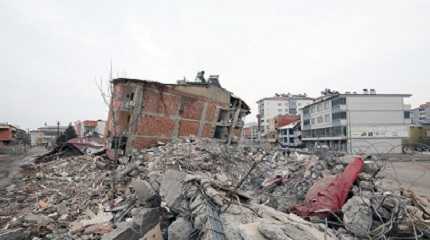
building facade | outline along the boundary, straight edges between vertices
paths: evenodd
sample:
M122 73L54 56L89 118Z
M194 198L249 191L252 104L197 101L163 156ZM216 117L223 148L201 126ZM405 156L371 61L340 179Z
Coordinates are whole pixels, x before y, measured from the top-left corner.
M378 94L374 91L364 91L363 94L349 93L341 94L339 93L322 96L313 103L303 108L302 117L302 139L308 148L314 148L322 145L334 150L343 151L351 153L376 153L401 152L402 139L408 138L408 130L410 123L410 107L404 104L404 98L412 96L408 94Z
M430 102L426 102L428 103L422 104L417 108L411 110L411 116L412 124L417 125L430 125Z
M30 135L31 143L32 146L39 145L52 146L54 145L57 138L59 136L64 133L67 128L67 126L50 126L46 125L43 127L41 127L35 130L30 131Z
M85 120L83 121L76 121L74 124L75 131L78 137L86 137L91 136L104 137L106 124L106 121L100 120Z
M180 81L176 84L163 84L158 82L135 79L120 78L112 80L113 90L107 124L107 136L110 148L118 144L124 153L134 149L139 149L154 146L160 141L169 141L178 137L194 135L200 137L218 138L228 142L240 140L243 123L243 117L250 113L250 108L246 103L219 85L218 75L210 76L207 80L200 76L198 81L192 82Z
M258 107L258 117L257 117L261 127L260 129L263 135L271 132L270 127L269 121L279 115L284 115L286 114L295 115L299 114L302 108L307 105L313 102L314 99L309 97L305 94L300 94L296 95L290 94L277 94L273 97L269 97L261 99L257 101Z
M302 145L302 140L301 127L300 120L296 120L286 125L279 127L278 132L278 142L279 142L281 146L288 147L298 147Z
M27 138L28 134L23 130L10 124L6 123L0 123L0 143L4 145L24 143L28 141Z
M244 126L242 133L242 139L246 141L253 141L253 142L257 141L259 137L258 134L258 125L256 122L252 122L250 123L246 123Z

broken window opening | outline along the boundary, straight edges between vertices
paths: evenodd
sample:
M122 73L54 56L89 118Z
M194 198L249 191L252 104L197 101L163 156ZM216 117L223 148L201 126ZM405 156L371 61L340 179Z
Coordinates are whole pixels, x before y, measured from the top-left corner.
M225 128L221 126L216 126L214 136L214 138L220 139L224 138L224 132Z

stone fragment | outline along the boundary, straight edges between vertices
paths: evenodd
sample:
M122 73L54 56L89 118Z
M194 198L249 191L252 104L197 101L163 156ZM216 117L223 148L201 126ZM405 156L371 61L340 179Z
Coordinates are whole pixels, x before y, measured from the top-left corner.
M263 224L259 224L257 228L258 230L265 238L273 240L289 240L292 238L287 237L283 231L282 230L281 225L270 224L266 223L261 223Z
M162 180L160 188L160 194L168 207L173 211L178 213L183 211L182 203L183 197L183 189L184 181L186 174L182 172L174 170L169 170L165 172Z
M168 240L186 240L190 239L190 236L193 230L192 224L184 218L183 217L179 217L169 226L168 231Z
M368 199L363 198L359 196L354 196L346 202L346 204L342 207L343 217L343 221L346 229L352 233L356 236L364 238L368 236L368 232L372 225L372 213L370 207L370 203Z
M44 226L48 225L48 224L53 222L53 220L47 216L43 215L36 215L32 213L28 213L24 218L24 220L30 223L35 223L39 225Z
M138 232L140 233L140 236L142 236L147 233L147 232L158 224L159 224L160 220L160 208L141 208L135 211L134 210L132 221L137 227Z
M136 231L137 226L133 223L127 222L120 222L114 230L102 236L101 240L137 240L142 236L139 231Z
M113 230L112 226L113 225L109 223L106 223L102 224L97 224L89 226L84 230L84 234L98 234L102 235L110 232Z
M372 175L378 171L380 167L378 166L377 162L368 160L366 161L364 161L363 172L367 173L371 175Z
M18 229L13 229L0 233L0 240L25 240L29 238L29 232L22 228L16 228Z
M360 181L359 183L359 187L363 190L365 190L372 191L374 188L374 184L372 182L368 181Z
M149 200L155 197L156 193L153 189L151 185L146 181L144 180L136 179L132 181L131 185L133 188L135 190L138 203L142 204L143 205Z

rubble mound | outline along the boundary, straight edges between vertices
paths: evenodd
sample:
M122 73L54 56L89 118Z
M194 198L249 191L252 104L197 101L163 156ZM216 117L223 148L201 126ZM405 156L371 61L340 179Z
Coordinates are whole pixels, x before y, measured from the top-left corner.
M346 189L348 196L345 203L333 212L327 213L321 209L306 216L299 217L289 211L296 205L311 200L308 198L321 195L315 190L328 186L349 166L352 156L340 156L336 153L325 152L317 154L295 153L290 156L279 150L264 150L256 146L228 145L220 143L213 139L187 138L134 152L130 155L112 161L106 157L85 155L65 158L26 166L16 178L13 185L1 190L0 239L132 239L227 239L265 240L276 239L386 239L390 237L416 238L429 236L429 199L420 197L409 191L403 191L395 194L384 192L378 183L378 165L373 161L361 161L364 165L352 188Z

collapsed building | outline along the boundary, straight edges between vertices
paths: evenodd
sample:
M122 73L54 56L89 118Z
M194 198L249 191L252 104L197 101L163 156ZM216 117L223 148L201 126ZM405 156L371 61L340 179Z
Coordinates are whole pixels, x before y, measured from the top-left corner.
M181 80L174 84L165 84L158 82L145 80L122 78L113 79L111 102L108 118L106 135L108 140L108 145L112 150L116 146L124 153L134 149L143 149L154 145L161 141L169 141L178 137L194 135L200 137L206 137L220 139L229 143L236 141L240 138L243 125L242 118L250 113L250 108L245 102L221 86L218 79L219 75L211 75L206 81L203 71L198 73L196 81L192 82Z

